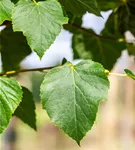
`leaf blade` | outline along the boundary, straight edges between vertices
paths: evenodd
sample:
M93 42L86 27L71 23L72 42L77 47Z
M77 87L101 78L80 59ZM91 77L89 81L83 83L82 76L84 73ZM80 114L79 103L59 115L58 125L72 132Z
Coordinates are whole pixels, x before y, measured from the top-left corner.
M29 126L35 130L37 129L36 124L36 118L35 109L35 105L32 94L27 88L23 87L22 88L23 92L23 96L22 101L16 110L15 109L14 115L19 118L25 123L29 125Z
M20 0L15 7L13 13L13 27L14 31L22 31L25 36L26 36L28 43L33 50L37 53L40 58L44 55L44 53L50 46L54 41L57 35L60 33L62 25L66 23L67 23L68 19L65 17L64 17L62 9L60 5L57 1L58 0L52 0L42 1L35 3L33 1L29 0ZM25 25L24 23L25 21Z
M98 16L102 16L100 15L100 11L97 4L96 0L66 0L62 1L64 0L59 0L61 4L65 7L65 9L73 14L78 17L79 17L85 13L87 12L92 13L93 13Z
M11 118L12 118L12 114L13 114L15 110L18 106L21 101L22 97L22 91L20 86L16 80L4 77L0 77L0 133L2 133L8 125Z
M19 65L22 60L31 53L31 50L27 43L26 39L21 32L13 32L12 27L11 25L8 25L5 29L1 31L0 36L1 41L0 44L0 49L2 60L2 68L4 72L10 71L12 70L16 70L20 68L20 66Z
M9 20L10 22L11 19L12 9L14 5L10 0L0 0L0 24L2 24L5 20Z
M92 62L93 61L84 61L74 66L72 65L73 64L67 63L62 67L52 69L45 77L43 82L41 86L41 97L43 109L46 109L48 114L51 119L52 123L53 122L72 138L73 138L79 145L81 140L85 135L92 127L96 118L96 115L100 101L107 98L107 93L109 85L109 83L105 73L104 74L104 69L100 64ZM98 81L98 85L97 87L97 82L92 82L94 81Z

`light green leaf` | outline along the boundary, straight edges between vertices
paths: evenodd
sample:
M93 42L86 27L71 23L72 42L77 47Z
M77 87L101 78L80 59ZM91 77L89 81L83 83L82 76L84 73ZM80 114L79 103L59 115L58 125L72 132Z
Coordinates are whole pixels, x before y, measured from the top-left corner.
M14 31L22 31L25 36L26 36L28 43L33 50L37 53L41 59L44 54L44 53L50 46L54 41L57 35L60 33L62 25L68 22L68 20L65 16L64 18L63 12L61 6L57 1L58 0L48 0L35 3L33 1L29 0L20 0L16 5L14 9L12 18L13 20L13 27Z
M22 98L22 91L20 86L16 80L9 78L4 77L0 77L0 133L2 133L8 125L10 120L12 117L12 115L20 103Z
M14 5L10 0L0 0L0 24L2 24L5 20L9 20L10 22L11 19L12 9Z
M32 94L27 88L24 87L22 88L23 92L23 96L22 101L19 106L16 110L14 114L16 116L20 118L23 122L27 124L32 128L35 130L36 130L36 119L35 108L35 104L33 99L33 95Z
M8 71L15 70L19 69L19 65L22 60L31 53L31 50L27 43L26 39L21 32L13 32L12 27L11 25L8 25L5 29L1 31L0 36L1 41L0 44L0 49L2 60L2 67L4 72Z
M126 71L127 76L128 76L134 80L135 80L135 74L131 71L127 69L124 69L125 73Z
M98 63L92 62L94 61L86 60L88 61L83 61L78 64L74 66L70 63L69 62L64 65L65 66L55 68L49 71L45 77L43 82L41 86L41 97L43 109L46 109L48 114L52 121L53 122L67 134L72 138L73 138L79 145L81 140L92 127L96 118L96 116L98 109L99 104L102 100L106 100L107 98L108 90L109 86L109 82L102 66Z
M65 9L73 14L73 15L81 17L79 16L83 15L85 12L94 13L96 15L100 16L100 11L97 4L96 0L59 0L61 4L65 7Z

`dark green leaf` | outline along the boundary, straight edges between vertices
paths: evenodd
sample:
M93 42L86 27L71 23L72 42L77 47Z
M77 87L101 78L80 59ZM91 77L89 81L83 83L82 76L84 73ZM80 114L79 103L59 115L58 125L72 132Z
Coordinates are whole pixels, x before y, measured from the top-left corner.
M0 37L1 40L0 45L0 50L2 58L2 62L3 70L4 71L16 70L19 69L19 64L25 57L31 53L31 50L27 43L26 39L21 32L13 32L12 27L10 24L9 26L8 26L1 32Z
M112 69L114 65L117 60L121 55L122 49L123 51L126 47L125 43L120 42L119 43L117 39L125 38L118 32L118 30L116 27L117 22L115 22L115 17L113 13L112 13L109 18L105 25L105 27L101 34L103 37L103 38L99 36L94 36L94 31L89 29L88 30L92 35L91 35L86 32L82 31L77 31L79 32L73 35L72 44L74 54L74 58L91 59L100 63L107 69L110 70Z
M135 80L135 74L133 73L131 73L133 72L127 69L123 70L126 72L127 76L128 76L133 79Z
M19 106L16 110L14 114L16 116L20 118L23 122L27 124L32 128L35 130L36 130L36 118L35 109L35 105L32 94L29 90L23 87L22 89L23 91L23 96L22 101Z
M0 24L1 24L6 20L11 20L12 9L14 5L10 0L0 0Z
M135 1L133 1L129 0L126 5L124 5L120 7L119 8L116 13L118 14L118 25L120 32L124 34L126 31L130 31L135 37L135 8L132 6L135 5ZM130 4L132 1L132 5Z
M64 57L62 60L62 65L64 65L67 61L66 57L65 59Z
M14 31L22 31L23 33L27 38L28 43L33 50L37 53L41 59L44 54L44 53L50 46L54 41L57 35L60 33L62 25L66 23L67 23L68 20L65 16L64 18L63 12L61 6L57 1L58 0L49 0L43 1L36 3L30 0L20 0L15 7L13 13L13 18L12 16L13 22L13 27Z
M22 98L22 91L20 86L16 80L9 78L4 77L0 77L0 133L2 133L8 125L10 120L12 117L12 115L20 103Z
M128 43L127 45L127 49L130 56L131 55L135 56L135 45L131 43Z
M59 0L62 5L63 5L65 9L73 14L73 15L81 17L79 16L81 16L86 12L93 13L99 16L100 16L100 11L97 5L97 4L96 0Z
M73 41L72 45L74 52L74 58L91 59L95 61L100 62L106 69L111 70L115 63L120 56L123 49L124 51L125 45L126 44L118 42L109 40L95 36L91 36L88 34L81 31L78 31L78 33L74 35L72 41ZM94 33L94 31L90 30L88 30L92 33Z
M10 0L15 4L20 0Z
M74 66L70 63L69 62L64 65L65 66L55 68L49 71L45 77L43 82L41 86L41 97L43 108L44 109L46 109L48 114L52 121L53 122L67 134L72 138L73 138L79 145L81 140L92 127L95 121L98 108L100 102L107 99L107 96L109 84L104 68L98 63L92 62L94 61L86 60L88 61L83 61L80 63Z
M119 21L118 18L118 14L113 12L112 12L109 17L105 25L105 27L101 33L103 36L109 36L111 38L118 39L118 40L122 38L124 39L124 35L120 33L118 26L117 26Z
M110 10L113 9L113 10L117 8L117 7L123 3L121 0L97 0L98 5L101 10L104 11Z

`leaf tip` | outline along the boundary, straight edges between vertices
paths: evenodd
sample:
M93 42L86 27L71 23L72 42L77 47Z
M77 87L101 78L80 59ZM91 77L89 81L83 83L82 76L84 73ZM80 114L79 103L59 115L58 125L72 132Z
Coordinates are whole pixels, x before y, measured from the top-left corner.
M76 141L79 147L81 147L80 142L81 141Z

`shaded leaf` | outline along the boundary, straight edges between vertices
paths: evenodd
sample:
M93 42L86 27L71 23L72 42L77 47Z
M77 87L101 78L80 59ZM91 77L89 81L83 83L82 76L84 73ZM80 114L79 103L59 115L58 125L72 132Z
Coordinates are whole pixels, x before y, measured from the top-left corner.
M26 39L21 32L13 32L12 27L11 25L7 26L0 34L0 40L1 38L0 46L0 50L2 59L2 63L3 71L4 71L7 72L5 71L15 70L19 69L19 65L22 60L31 53L31 50L27 43Z
M131 43L128 43L127 46L128 54L131 55L135 56L135 45Z
M67 61L66 57L65 59L64 57L62 60L62 65L66 63Z
M20 0L10 0L15 4Z
M13 18L12 16L13 22L13 27L14 31L22 31L23 33L27 38L28 43L33 50L37 53L41 59L44 54L44 53L50 46L54 41L57 35L60 33L62 25L66 23L67 23L68 20L65 16L64 18L63 12L61 6L57 1L58 0L48 0L35 3L33 1L29 0L20 0L16 5L13 12Z
M36 130L36 120L35 107L35 103L33 99L33 95L32 94L27 88L24 87L22 88L23 92L23 96L22 101L16 110L14 114L16 116L20 118L23 122L27 124L32 128L35 130Z
M124 3L120 0L97 0L98 5L101 10L104 11L110 10L113 9L113 10L120 6L120 5Z
M99 37L95 36L91 36L88 34L81 31L77 31L79 32L73 36L72 43L73 41L72 45L74 52L74 58L91 59L94 61L96 61L102 64L106 69L111 70L114 65L116 61L121 55L122 50L124 50L126 44L118 42L105 39L103 39ZM94 31L90 30L88 30L92 33L94 33Z
M9 20L10 22L11 19L12 9L14 5L10 0L0 0L0 24L2 24L5 20Z
M73 138L79 145L81 140L92 127L96 118L96 116L98 109L99 104L102 100L106 100L108 91L109 83L103 67L99 64L89 60L85 61L83 61L78 64L74 66L70 63L69 62L64 65L65 66L55 68L50 70L45 77L43 82L41 86L41 97L43 109L46 109L48 114L52 121L53 122L67 134L72 138Z
M75 59L79 58L84 59L91 59L94 61L96 61L102 64L106 69L111 70L113 67L118 58L121 56L121 53L126 47L125 43L120 42L116 39L123 38L124 38L118 31L118 30L115 26L116 23L117 25L117 21L115 24L115 17L113 13L112 13L108 19L105 25L105 27L101 33L101 34L103 37L103 38L99 35L100 36L95 36L95 32L93 30L89 29L86 29L93 35L91 35L86 32L78 30L78 32L77 33L73 35L72 41L72 45Z
M118 27L120 32L124 34L126 31L130 31L135 37L135 9L134 4L135 6L135 1L129 0L126 5L124 5L120 6L116 13L118 14Z
M4 77L0 77L0 133L2 133L7 127L9 123L11 118L12 118L12 115L20 103L22 98L22 91L20 86L16 80L9 78Z
M81 17L79 16L83 15L85 12L94 13L96 15L100 16L100 11L97 4L96 0L59 0L60 3L64 6L65 10L66 10L72 13L73 15Z

